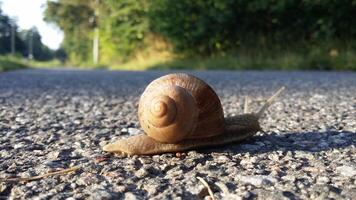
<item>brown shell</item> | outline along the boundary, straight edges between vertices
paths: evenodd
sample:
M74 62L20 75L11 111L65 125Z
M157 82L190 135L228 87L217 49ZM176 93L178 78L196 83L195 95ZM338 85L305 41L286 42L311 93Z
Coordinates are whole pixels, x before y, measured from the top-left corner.
M185 74L170 74L159 78L150 83L145 90L140 99L138 111L140 123L147 135L158 141L166 143L175 143L187 139L205 138L221 134L224 130L224 119L223 110L219 98L210 86L201 80L191 75Z

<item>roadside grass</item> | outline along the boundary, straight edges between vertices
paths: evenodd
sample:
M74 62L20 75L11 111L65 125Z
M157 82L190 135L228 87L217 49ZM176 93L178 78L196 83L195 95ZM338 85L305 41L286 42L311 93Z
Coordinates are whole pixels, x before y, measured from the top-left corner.
M161 67L157 68L158 69L167 69L165 70L172 69L177 69L173 62L177 61L173 59L163 59L160 57L148 57L144 60L132 59L122 63L117 63L109 65L108 69L113 70L131 70L135 71L144 70L156 69L156 67L159 66Z
M0 72L3 71L13 70L20 69L24 69L28 67L28 65L27 65L20 60L19 58L12 56L0 56Z
M342 50L333 49L324 51L320 50L311 51L306 53L303 52L281 51L260 52L256 53L249 51L232 52L225 54L207 57L198 57L192 56L186 57L178 56L164 57L160 60L160 56L156 54L154 57L147 57L141 60L135 59L130 60L124 63L111 65L108 69L117 70L160 70L179 69L210 70L331 70L352 71L356 71L356 52L349 50Z
M173 52L169 46L165 42L153 40L147 48L142 48L124 62L120 61L109 61L95 65L91 61L72 63L63 63L58 60L42 61L28 60L19 56L0 56L0 71L29 68L47 68L70 67L82 69L98 69L121 70L168 70L172 69L193 70L327 70L350 71L356 71L356 41L345 43L333 41L315 44L298 43L293 45L292 44L287 48L283 48L277 45L269 45L259 48L243 48L225 53L221 52L215 55L209 56L182 55Z
M94 65L89 63L85 64L81 64L73 67L84 69L98 69L121 70L164 70L177 69L186 70L190 69L195 70L328 70L351 71L356 71L356 51L348 50L340 50L332 49L328 51L323 51L319 50L306 53L287 51L284 52L280 51L261 52L255 53L252 51L246 51L232 52L208 57L190 56L183 56L173 55L167 56L167 51L162 55L157 53L146 56L136 57L123 63L105 64ZM55 68L62 67L66 64L60 62L59 60L41 61L28 60L17 56L0 56L0 71L4 71L31 68Z
M53 59L55 60L45 61L29 60L23 57L19 56L6 55L2 55L1 57L0 55L0 71L5 71L21 69L32 68L55 68L63 66L63 62L62 64L59 60Z
M109 69L118 70L166 70L173 69L214 70L331 70L356 71L356 40L341 40L303 41L293 41L287 44L266 42L257 46L253 45L255 41L248 41L242 46L237 46L235 50L227 51L229 52L220 51L214 55L206 56L198 56L192 53L188 54L178 54L174 52L172 47L167 41L154 37L145 42L145 46L136 52L124 62L111 62L107 63Z
M28 65L29 66L33 68L58 68L63 67L64 64L60 61L57 59L52 59L54 60L45 61L29 60L30 61L26 60L25 61Z

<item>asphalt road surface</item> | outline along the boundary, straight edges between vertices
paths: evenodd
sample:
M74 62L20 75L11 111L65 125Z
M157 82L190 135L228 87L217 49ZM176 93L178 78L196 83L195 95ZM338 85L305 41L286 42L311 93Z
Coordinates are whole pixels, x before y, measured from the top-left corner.
M154 79L170 72L166 71L132 72L113 71L56 70L22 70L0 73L0 199L181 199L209 199L209 194L197 177L203 178L208 184L217 199L356 199L356 73L348 72L283 72L187 71L202 79L212 86L219 96L226 116L230 116L242 113L244 96L248 95L253 100L263 100L284 84L288 89L269 110L261 121L265 133L259 133L254 137L242 143L216 148L191 151L181 154L167 154L152 156L142 156L124 157L102 152L102 146L119 138L138 133L140 129L137 117L137 108L138 100L146 85ZM11 181L10 177L31 177L70 168L79 167L76 171L45 177L32 181ZM257 110L262 104L258 101L251 104L251 110Z

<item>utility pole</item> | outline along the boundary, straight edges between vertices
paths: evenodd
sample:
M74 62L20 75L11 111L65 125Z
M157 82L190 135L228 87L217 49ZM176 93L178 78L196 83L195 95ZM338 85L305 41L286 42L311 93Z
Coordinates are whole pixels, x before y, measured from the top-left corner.
M15 55L16 50L15 47L15 39L16 31L14 22L11 22L11 54L14 55Z
M28 35L29 33L29 46L28 55L28 59L31 60L33 59L33 33L32 29L30 29Z
M93 63L96 64L99 62L99 47L100 43L99 38L99 27L98 23L99 15L99 8L100 0L95 0L95 8L94 25L94 29L93 46Z
M97 27L95 27L94 31L93 46L93 60L94 64L97 64L99 60L99 28Z

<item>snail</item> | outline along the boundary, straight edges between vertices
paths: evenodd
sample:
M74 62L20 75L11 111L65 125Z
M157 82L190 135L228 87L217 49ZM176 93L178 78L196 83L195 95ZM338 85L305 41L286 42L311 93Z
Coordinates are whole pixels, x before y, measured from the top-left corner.
M187 74L180 73L165 75L151 82L146 88L139 100L138 115L140 124L145 133L142 133L122 139L116 141L103 147L103 151L132 155L146 155L159 154L171 152L181 152L197 148L210 147L241 141L252 136L259 131L262 131L259 121L264 112L281 93L286 88L283 87L267 100L260 110L255 113L248 113L247 102L247 98L245 103L244 114L231 117L224 117L223 109L220 101L217 95L209 85L197 77Z

